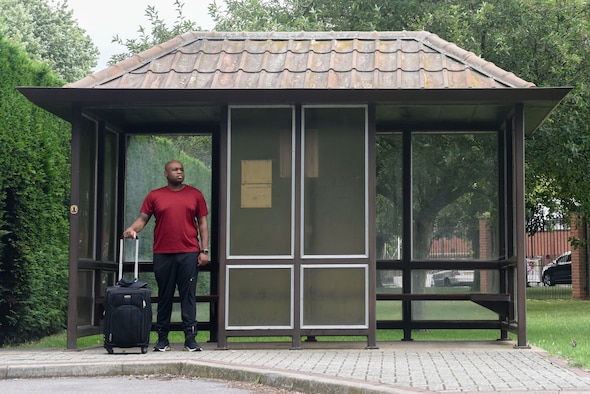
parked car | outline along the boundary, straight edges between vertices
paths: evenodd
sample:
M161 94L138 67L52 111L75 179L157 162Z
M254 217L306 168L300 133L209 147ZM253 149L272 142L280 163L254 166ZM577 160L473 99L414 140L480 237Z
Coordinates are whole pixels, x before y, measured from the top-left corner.
M557 284L572 284L571 263L571 251L569 251L564 253L550 263L543 267L542 274L542 281L545 286L553 286Z
M474 270L440 270L432 272L432 286L472 286L474 279Z

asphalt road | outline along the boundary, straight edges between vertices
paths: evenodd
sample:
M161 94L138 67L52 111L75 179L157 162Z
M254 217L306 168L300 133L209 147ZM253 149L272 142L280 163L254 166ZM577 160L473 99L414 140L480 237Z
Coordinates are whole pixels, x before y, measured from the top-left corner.
M260 393L269 394L280 394L295 393L286 390L242 382L232 382L177 376L151 376L96 377L82 378L55 378L0 380L0 390L3 394L40 393L55 393L66 394L73 393L130 394L139 393L143 394L162 393L189 394L242 394Z

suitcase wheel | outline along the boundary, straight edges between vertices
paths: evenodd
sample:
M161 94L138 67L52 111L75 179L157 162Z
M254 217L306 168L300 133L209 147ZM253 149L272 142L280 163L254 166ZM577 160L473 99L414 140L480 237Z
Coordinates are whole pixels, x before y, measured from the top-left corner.
M106 346L105 347L106 351L107 349L108 354L113 354L114 352L112 347Z
M142 346L141 348L141 352L142 354L146 354L148 350L148 347L146 346Z

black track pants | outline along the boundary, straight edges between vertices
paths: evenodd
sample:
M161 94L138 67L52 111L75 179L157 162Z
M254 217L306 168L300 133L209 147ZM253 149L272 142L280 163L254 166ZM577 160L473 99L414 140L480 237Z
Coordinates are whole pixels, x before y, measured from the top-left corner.
M168 334L170 325L174 294L177 286L181 302L182 329L186 333L192 333L196 334L196 303L195 298L198 273L197 263L199 252L192 253L166 254L154 254L153 270L158 286L158 296L157 319L156 328L158 333Z

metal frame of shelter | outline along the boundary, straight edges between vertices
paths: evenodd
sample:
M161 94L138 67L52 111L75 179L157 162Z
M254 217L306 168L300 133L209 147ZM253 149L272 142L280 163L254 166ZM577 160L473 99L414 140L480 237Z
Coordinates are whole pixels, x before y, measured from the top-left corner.
M125 174L127 140L131 136L145 134L209 134L213 141L211 221L215 230L211 237L210 294L197 296L197 301L210 304L210 321L198 323L222 349L228 348L231 337L260 336L290 336L293 348L303 347L302 337L314 338L333 335L367 337L367 348L375 348L377 329L402 330L404 340L412 340L412 331L418 329L498 329L500 339L508 339L509 331L517 334L517 347L527 347L526 326L526 272L524 188L524 136L538 127L571 89L565 88L540 88L529 85L501 88L309 88L174 88L81 86L75 85L59 88L19 87L28 100L72 123L71 205L76 208L84 198L86 180L80 170L89 146L83 142L84 133L96 133L96 184L116 176L116 209L112 221L104 218L104 190L97 188L93 222L95 227L93 245L113 244L124 227L125 178L139 174ZM384 260L376 251L376 140L381 133L394 131L401 141L402 212L400 237L402 245L413 245L412 193L412 135L425 131L440 133L490 132L496 135L498 168L496 253L491 257L472 259L416 259L407 246L399 258ZM306 122L312 123L305 115L315 108L360 108L362 130L359 163L364 163L361 199L365 207L360 214L363 236L358 248L341 255L306 249L309 244L305 194L307 184ZM240 253L246 246L238 244L234 250L231 222L247 204L257 207L249 190L275 190L281 180L265 181L263 174L270 165L264 159L245 163L244 157L236 156L232 138L239 136L236 114L242 109L285 109L293 124L289 136L289 202L287 218L290 222L286 253ZM116 271L115 260L101 255L99 247L91 259L80 257L80 243L84 233L77 208L71 209L68 332L68 348L76 348L77 337L101 332L99 307L94 312L94 324L83 327L79 324L79 271L83 269L95 272L92 304L101 305L101 273ZM415 271L431 271L444 269L495 272L498 286L493 291L463 292L417 292L411 277ZM417 302L469 301L495 313L495 319L416 319L414 306ZM398 292L377 292L377 274L385 269L402 274ZM326 282L324 274L355 285L357 298L334 284L330 294L319 292L310 283ZM232 182L238 161L258 168L248 175L256 185L242 187L240 193ZM379 319L378 304L394 303L401 313L399 319ZM252 317L258 293L269 313ZM135 69L161 58L162 54L148 56L144 53ZM356 306L343 310L333 294ZM250 277L264 278L252 288L248 285ZM322 319L334 309L334 323ZM111 148L106 148L106 135L113 139ZM242 207L234 208L235 199L241 199ZM249 293L269 286L268 292ZM314 313L312 306L325 308ZM183 46L175 42L173 51ZM140 269L150 270L149 262ZM262 134L258 143L266 144ZM269 196L262 204L271 204ZM280 285L270 286L275 279ZM238 308L249 312L240 314Z

